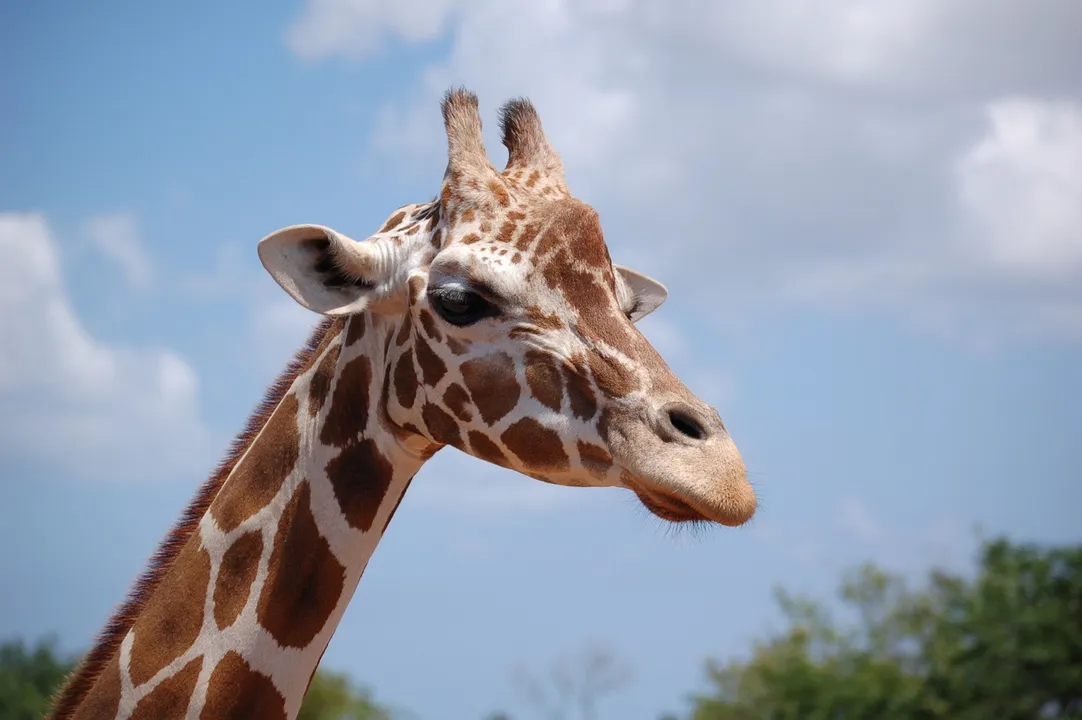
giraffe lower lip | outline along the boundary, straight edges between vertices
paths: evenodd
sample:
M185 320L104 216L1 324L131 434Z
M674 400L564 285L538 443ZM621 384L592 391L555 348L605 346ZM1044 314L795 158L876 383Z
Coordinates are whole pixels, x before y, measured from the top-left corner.
M673 522L688 522L709 520L705 516L686 503L673 497L656 493L649 493L633 486L632 489L646 508L661 518Z

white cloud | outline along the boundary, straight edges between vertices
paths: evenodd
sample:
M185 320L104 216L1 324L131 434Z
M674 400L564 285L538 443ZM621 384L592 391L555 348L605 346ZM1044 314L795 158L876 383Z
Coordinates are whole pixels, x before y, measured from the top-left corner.
M1082 95L1082 11L1076 0L1019 3L1002 0L843 0L834 4L749 0L710 4L680 0L664 5L637 0L510 2L506 0L437 0L400 5L311 0L290 32L292 48L305 57L359 56L379 50L375 38L391 36L411 44L447 37L447 54L423 71L412 94L381 108L372 150L381 163L437 180L445 162L437 99L452 84L465 83L480 94L488 144L495 161L502 153L491 121L498 102L526 94L538 105L551 138L565 158L572 190L600 208L615 255L638 265L706 305L718 319L745 316L756 305L784 303L890 307L916 321L949 327L986 325L996 332L1078 329L1082 284L1048 297L1046 283L1077 279L1079 219L1077 114ZM406 15L424 20L410 27Z
M5 213L0 214L0 361L0 443L8 457L23 456L78 476L115 480L151 480L180 470L203 469L206 435L196 410L197 380L192 368L179 356L166 350L112 346L90 335L73 309L61 275L59 253L44 217L35 214Z
M958 0L946 4L937 0L837 0L827 5L813 0L737 0L719 4L692 4L700 9L690 18L680 13L669 16L690 36L715 45L719 55L735 55L747 64L783 75L872 91L932 95L999 94L1020 85L1070 88L1077 75L1070 68L1082 59L1077 39L1082 28L1082 14L1074 0L1051 0L1035 5L1003 0Z
M972 249L1006 272L1035 274L1045 279L1082 280L1082 104L1043 102L1022 98L1007 98L987 105L989 125L986 135L967 152L956 167L960 202L969 215Z
M402 0L392 3L384 3L377 0L309 0L302 15L289 29L286 39L291 49L303 58L318 58L335 52L356 57L365 55L378 48L382 39L388 35L410 42L433 40L444 31L446 21L457 4L454 0Z
M153 265L140 240L136 219L129 213L115 213L91 218L84 224L84 232L96 248L119 266L131 287L143 290L149 286L153 277Z
M665 55L688 68L687 60L710 59L745 66L758 72L882 91L930 93L957 92L1003 93L1020 85L1040 84L1042 90L1072 88L1082 52L1077 42L1082 26L1082 14L1074 0L1047 0L1036 7L1007 0L958 0L949 4L931 0L839 0L826 6L813 0L731 0L722 4L679 0L663 5L643 0L546 0L542 2L495 0L410 0L391 4L365 0L307 0L300 16L287 31L287 42L297 54L311 59L337 54L357 58L374 53L384 37L413 43L434 40L450 29L467 49L456 47L452 53L465 60L471 57L497 57L502 61L488 68L488 76L533 63L537 75L553 67L553 61L571 51L569 60L602 59L601 63L581 68L588 74L597 68L614 77L620 68L656 69ZM701 57L674 57L682 47ZM609 56L614 47L628 52ZM523 81L513 72L509 82Z

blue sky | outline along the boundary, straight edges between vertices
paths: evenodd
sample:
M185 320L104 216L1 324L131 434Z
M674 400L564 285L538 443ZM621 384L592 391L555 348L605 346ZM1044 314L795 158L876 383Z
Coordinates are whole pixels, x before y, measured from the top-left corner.
M689 0L560 2L327 0L163 6L40 1L0 8L0 476L0 637L56 634L68 649L84 649L314 319L280 292L258 263L254 243L278 226L313 221L365 238L395 206L433 196L445 163L437 98L451 84L464 83L479 93L493 159L505 157L492 134L497 106L513 95L531 96L567 166L570 188L599 209L614 258L665 281L671 299L642 326L692 388L718 407L745 457L764 506L747 528L672 534L624 492L545 486L446 450L421 472L370 566L324 661L375 687L377 696L426 718L475 718L501 707L528 718L532 710L510 676L520 666L536 672L595 643L609 647L633 670L631 682L601 704L603 717L652 718L701 686L703 659L737 654L775 621L772 586L829 595L842 569L869 558L913 575L934 564L968 567L976 528L1028 541L1078 542L1082 488L1082 48L1082 12L1072 0L1040 3L840 2L814 12L772 0L741 0L711 9Z

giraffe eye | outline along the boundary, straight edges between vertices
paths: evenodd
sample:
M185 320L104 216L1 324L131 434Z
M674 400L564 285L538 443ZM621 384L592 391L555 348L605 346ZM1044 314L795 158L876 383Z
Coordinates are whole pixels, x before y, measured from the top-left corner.
M460 327L471 325L481 319L498 314L498 308L478 294L460 287L438 287L430 290L428 294L429 301L434 310L447 322Z

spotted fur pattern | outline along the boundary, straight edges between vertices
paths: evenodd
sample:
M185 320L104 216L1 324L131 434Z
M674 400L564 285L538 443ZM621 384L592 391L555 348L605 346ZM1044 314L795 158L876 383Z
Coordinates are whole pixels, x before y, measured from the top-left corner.
M569 194L559 156L547 143L533 107L523 99L509 102L500 113L509 162L502 172L491 166L483 148L476 96L455 90L443 100L449 162L438 198L398 208L366 242L355 246L330 233L293 238L284 257L316 287L318 301L355 300L363 310L324 321L270 391L213 477L204 485L57 700L53 718L294 718L313 674L370 558L419 467L446 445L546 482L580 486L630 487L659 516L674 520L710 519L739 525L755 510L741 460L716 414L687 390L630 320L639 300L611 261L596 211ZM434 288L464 287L499 310L480 322L464 326L449 322L434 299Z

